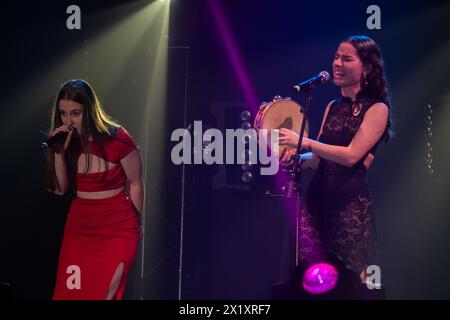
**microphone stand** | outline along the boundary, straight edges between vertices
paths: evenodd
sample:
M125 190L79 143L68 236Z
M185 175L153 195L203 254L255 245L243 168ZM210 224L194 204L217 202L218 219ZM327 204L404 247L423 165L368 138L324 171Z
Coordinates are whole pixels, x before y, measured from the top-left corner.
M294 191L296 192L296 231L295 235L296 239L295 246L295 264L296 270L299 265L299 250L300 218L302 210L302 203L301 199L302 189L302 184L301 178L302 176L301 159L300 153L302 145L302 140L304 136L304 132L306 127L306 123L310 106L312 101L312 88L311 88L305 92L307 96L305 104L302 111L303 115L303 119L301 125L297 147L296 154L292 156L294 161L293 166L291 170L289 170L289 183L287 195L287 198L291 198Z

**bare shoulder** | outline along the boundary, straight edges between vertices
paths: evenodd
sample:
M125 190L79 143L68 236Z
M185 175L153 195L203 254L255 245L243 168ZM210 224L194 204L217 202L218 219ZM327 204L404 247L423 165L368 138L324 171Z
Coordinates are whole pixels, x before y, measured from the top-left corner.
M332 105L335 103L336 99L335 99L333 100L331 100L327 105L324 113L325 117L328 113Z
M334 103L337 100L333 100L329 102L324 112L324 114L322 120L321 126L318 134L317 139L319 139L323 131L323 128L326 120L328 116L329 111L331 107Z
M381 102L376 102L378 103L374 103L369 109L369 110L372 109L385 109L383 110L388 111L389 108L388 107L385 103Z
M326 108L327 109L329 109L331 106L332 105L335 103L336 99L332 100L328 103L328 104Z
M374 116L374 115L378 117L381 116L387 117L389 112L389 108L388 107L385 103L379 102L378 102L374 104L367 110L366 115L367 116Z
M367 111L364 117L362 125L364 127L369 126L373 128L377 128L379 130L384 130L388 121L389 113L389 109L387 105L383 103L379 102L381 103L376 103L371 106Z

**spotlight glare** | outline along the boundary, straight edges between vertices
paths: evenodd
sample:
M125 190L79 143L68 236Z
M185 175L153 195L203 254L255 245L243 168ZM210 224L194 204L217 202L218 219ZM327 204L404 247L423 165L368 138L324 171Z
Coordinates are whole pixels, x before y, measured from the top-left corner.
M332 290L336 285L338 281L338 273L335 267L330 264L326 263L319 263L311 266L307 269L303 275L302 284L303 287L308 293L316 295L323 294L328 292Z

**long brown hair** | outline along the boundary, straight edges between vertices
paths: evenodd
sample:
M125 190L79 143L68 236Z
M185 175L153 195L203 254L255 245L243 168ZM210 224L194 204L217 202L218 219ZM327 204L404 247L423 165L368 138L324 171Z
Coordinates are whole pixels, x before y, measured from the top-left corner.
M69 182L69 186L73 186L75 176L78 170L78 160L81 153L85 153L86 157L86 166L84 172L87 173L90 168L92 160L92 156L89 151L89 137L91 136L102 152L102 142L110 139L114 137L119 127L118 123L106 114L98 98L90 84L86 80L77 79L68 81L64 84L57 94L55 103L52 110L50 132L63 124L61 117L59 104L61 100L71 100L84 106L81 131L73 135L69 147L65 153L65 160L68 171ZM62 144L56 144L48 150L46 184L48 190L55 191L60 188L56 175L55 168L55 151L62 149ZM105 159L105 164L107 168L107 162Z
M361 76L361 89L365 91L369 97L386 104L389 109L389 116L387 126L382 138L384 141L388 141L393 135L391 128L392 125L391 106L385 75L385 71L384 62L381 54L381 50L374 40L366 36L359 35L361 36L351 36L342 41L350 44L355 48L360 59L363 65L371 65L371 71L367 74L365 79Z

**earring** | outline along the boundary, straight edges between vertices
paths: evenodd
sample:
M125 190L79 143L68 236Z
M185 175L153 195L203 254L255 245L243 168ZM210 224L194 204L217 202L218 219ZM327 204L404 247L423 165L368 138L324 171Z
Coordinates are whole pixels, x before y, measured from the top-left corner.
M368 84L367 78L365 73L363 73L363 78L365 86L369 85Z

